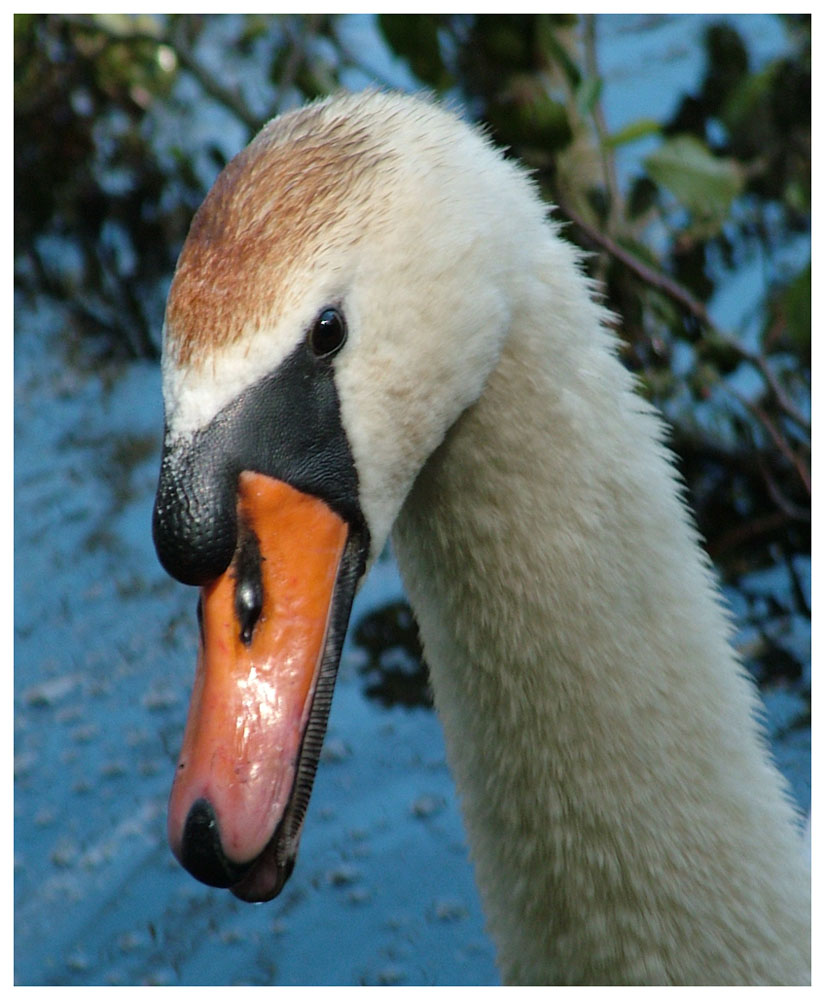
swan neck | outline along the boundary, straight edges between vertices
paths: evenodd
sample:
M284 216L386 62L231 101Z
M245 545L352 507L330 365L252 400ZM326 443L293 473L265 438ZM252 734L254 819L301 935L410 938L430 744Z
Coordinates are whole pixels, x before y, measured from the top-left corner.
M658 420L637 394L614 353L583 283L551 303L541 282L530 306L519 309L499 361L478 401L462 415L417 478L396 525L393 543L420 630L486 912L505 980L520 983L705 983L802 982L806 975L808 877L786 788L769 758L755 721L755 694L729 646L729 627L711 573L682 502Z

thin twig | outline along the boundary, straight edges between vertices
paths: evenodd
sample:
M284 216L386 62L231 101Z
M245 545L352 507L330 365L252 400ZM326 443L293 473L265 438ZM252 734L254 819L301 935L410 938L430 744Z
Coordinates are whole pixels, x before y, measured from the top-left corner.
M764 357L748 350L719 328L710 315L705 305L682 286L667 275L649 265L615 241L612 237L591 225L566 203L559 201L559 210L573 222L590 242L608 253L648 285L663 294L694 318L722 345L733 351L743 360L755 366L765 379L781 410L799 425L802 430L810 434L811 422L790 400Z
M811 609L796 568L793 563L792 555L783 545L782 553L790 579L793 593L794 593L798 606L805 615L810 618L811 614Z
M770 472L760 463L763 478L771 498L778 508L784 511L788 516L794 520L806 523L810 523L811 517L809 508L803 508L792 502L783 494Z
M289 40L290 50L278 83L278 89L282 93L290 89L294 84L302 65L307 61L307 49L309 41L314 38L319 29L323 15L315 14L305 15L305 26L303 32L296 32L292 30L292 25L285 18L282 22L282 29Z
M694 317L703 325L717 336L726 340L724 335L711 318L704 304L670 277L647 264L612 238L587 222L565 202L558 200L559 211L572 221L582 232L588 240L611 255L629 270L651 287L661 292Z
M729 344L736 349L742 358L757 367L773 392L782 410L804 430L810 434L811 422L791 401L768 364L764 356L750 352L739 344Z
M728 389L734 396L762 425L768 433L776 447L786 459L795 469L809 496L811 492L811 485L810 472L803 459L793 451L784 437L775 426L773 422L760 406L752 402L733 390Z
M791 520L783 510L778 510L758 518L753 518L743 522L712 541L708 541L706 546L709 556L715 561L719 559L723 553L751 542L756 538L785 527Z
M596 99L592 111L593 122L596 130L603 169L605 186L609 196L608 204L607 230L611 233L615 231L620 205L622 204L614 159L607 142L608 130L601 101ZM591 79L595 80L599 79L596 38L596 15L586 14L583 21L584 55L586 72Z
M192 75L207 94L222 104L243 122L251 132L255 132L262 126L262 119L246 103L237 89L222 86L198 61L193 51L183 39L182 31L178 30L173 38L167 35L159 40L159 44L167 45L174 52L182 67Z

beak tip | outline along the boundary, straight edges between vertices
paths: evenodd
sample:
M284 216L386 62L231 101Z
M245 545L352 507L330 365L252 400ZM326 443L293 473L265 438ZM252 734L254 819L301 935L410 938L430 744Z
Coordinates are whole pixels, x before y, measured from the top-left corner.
M227 857L223 848L218 821L211 803L206 798L199 798L192 805L186 819L180 844L172 844L173 851L185 869L202 883L220 888L229 888L240 881L254 863L254 860L246 863L235 863Z
M280 894L291 875L295 866L296 857L294 855L277 865L266 864L262 865L264 878L252 876L229 888L233 895L245 902L256 903L268 902Z

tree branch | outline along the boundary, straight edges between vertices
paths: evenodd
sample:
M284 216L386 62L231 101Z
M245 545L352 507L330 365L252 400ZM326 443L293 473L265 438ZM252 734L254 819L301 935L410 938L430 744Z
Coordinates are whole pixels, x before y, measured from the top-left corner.
M781 410L807 434L811 432L811 421L794 405L785 392L764 356L751 352L719 328L703 303L672 278L643 261L612 238L587 222L567 204L559 200L558 209L571 220L593 246L605 251L649 286L667 297L709 331L720 344L734 352L741 359L756 367L773 393Z
M615 167L615 161L607 142L608 130L601 101L597 99L592 110L593 122L596 132L603 170L605 187L608 193L608 205L607 228L612 234L615 230L620 206L622 202ZM584 57L586 72L593 81L599 79L596 32L596 15L586 13L583 17Z
M811 485L810 472L804 460L794 452L785 438L776 427L770 418L761 407L745 398L739 393L730 390L735 397L764 427L777 449L786 459L796 471L808 495L811 496Z
M216 80L199 62L194 53L184 41L180 30L174 39L168 36L156 39L157 43L168 46L175 54L183 68L191 74L207 94L222 104L242 121L252 133L257 132L262 124L262 119L250 109L237 89L225 87Z
M706 549L711 559L715 562L719 560L723 554L733 549L741 547L764 535L769 534L786 526L792 519L781 509L758 518L753 518L743 522L706 544Z
M667 275L644 262L609 236L587 222L567 204L559 199L558 206L559 211L573 222L591 244L608 253L648 285L665 295L721 339L728 340L716 326L703 303Z

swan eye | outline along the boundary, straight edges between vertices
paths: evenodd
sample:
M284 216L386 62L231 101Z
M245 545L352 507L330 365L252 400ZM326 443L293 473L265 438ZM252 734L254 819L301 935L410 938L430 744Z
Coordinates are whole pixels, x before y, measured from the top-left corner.
M321 312L315 321L309 333L308 339L309 345L315 355L320 358L327 358L337 352L345 343L347 336L347 327L343 314L336 308L328 307Z

